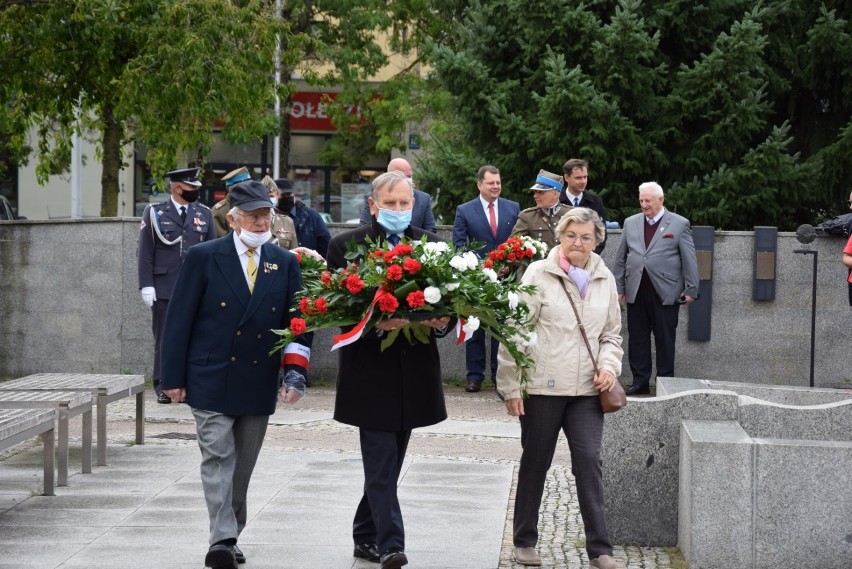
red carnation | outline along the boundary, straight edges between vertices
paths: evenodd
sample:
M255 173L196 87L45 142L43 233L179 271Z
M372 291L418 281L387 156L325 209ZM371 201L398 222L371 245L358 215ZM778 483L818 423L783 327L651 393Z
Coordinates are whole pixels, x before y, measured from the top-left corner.
M325 298L319 297L314 303L314 308L321 314L325 314L328 309L328 304Z
M420 270L422 266L420 262L415 259L411 258L406 258L403 263L403 267L409 274L414 275Z
M303 314L310 315L313 313L310 306L310 302L311 302L309 298L305 297L300 300L299 306L300 310Z
M347 289L351 294L356 294L360 292L364 287L364 281L359 278L356 274L351 274L346 278L344 282Z
M484 267L487 268L491 268L493 267L493 263L491 259L484 261Z
M398 300L391 294L385 294L379 299L378 304L380 311L387 313L391 313L395 312L399 305Z
M415 291L407 295L406 300L408 304L411 308L417 308L422 307L425 303L424 293L421 291Z
M403 269L398 265L393 265L388 267L387 274L387 278L391 281L398 281L402 278L403 274Z
M294 253L297 258L297 261L301 264L303 256L299 253Z
M320 279L329 289L332 285L331 278L331 272L329 271L323 271L320 276Z
M307 326L305 320L301 318L292 318L290 324L290 328L294 335L296 336L300 335L305 332Z
M385 263L388 264L392 263L396 258L397 256L394 252L392 249L391 251L387 251L381 254L384 258Z
M413 248L411 245L404 243L399 243L394 247L393 251L396 255L400 256L407 255L413 252Z

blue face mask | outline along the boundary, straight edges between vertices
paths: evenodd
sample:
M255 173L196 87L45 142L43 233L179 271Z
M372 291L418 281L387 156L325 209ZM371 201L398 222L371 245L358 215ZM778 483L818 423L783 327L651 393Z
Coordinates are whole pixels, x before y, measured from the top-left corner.
M389 233L400 234L409 226L411 222L412 210L397 211L379 208L377 219L378 223Z

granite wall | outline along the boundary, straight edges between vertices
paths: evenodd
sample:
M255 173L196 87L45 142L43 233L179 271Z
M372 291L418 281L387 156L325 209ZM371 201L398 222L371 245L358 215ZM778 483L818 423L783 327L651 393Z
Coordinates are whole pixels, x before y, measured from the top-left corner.
M0 377L15 377L38 372L150 373L153 353L149 311L139 297L135 272L139 218L0 222ZM852 360L847 355L850 338L846 274L841 262L842 239L823 237L804 247L791 234L779 234L776 295L773 301L752 301L753 234L748 232L717 232L712 269L714 275L711 340L689 341L686 332L691 309L682 309L677 344L677 374L686 377L763 384L808 385L810 332L812 256L794 253L799 249L807 248L819 251L816 346L816 386L847 387L852 379ZM336 355L329 352L331 332L318 333L313 356L313 376L332 379L336 372ZM445 378L464 377L464 351L450 338L440 341ZM602 258L611 267L622 233L611 230ZM626 356L622 382L631 382ZM439 233L449 240L451 228L443 227ZM333 233L347 227L331 224Z

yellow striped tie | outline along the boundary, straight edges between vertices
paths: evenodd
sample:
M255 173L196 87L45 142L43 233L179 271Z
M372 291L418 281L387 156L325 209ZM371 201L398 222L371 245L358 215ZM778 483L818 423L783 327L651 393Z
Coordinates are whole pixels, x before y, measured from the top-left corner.
M257 266L254 259L254 256L256 252L255 250L247 249L246 254L248 259L247 264L247 271L249 283L249 287L250 293L253 293L256 278L257 270Z

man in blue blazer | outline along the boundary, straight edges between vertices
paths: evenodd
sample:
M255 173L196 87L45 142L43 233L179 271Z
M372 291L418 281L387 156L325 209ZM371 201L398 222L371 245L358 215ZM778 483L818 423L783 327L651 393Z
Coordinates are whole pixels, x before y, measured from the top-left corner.
M619 303L627 303L628 337L628 358L634 382L626 391L627 395L648 394L652 368L650 335L654 334L657 376L669 377L674 376L675 344L680 304L689 304L698 298L698 269L690 221L663 208L664 196L662 187L654 181L639 185L639 200L642 211L626 219L613 270L619 295Z
M501 183L499 170L495 166L487 165L479 169L477 179L478 197L457 207L453 230L453 242L456 247L466 247L473 242L478 242L482 245L477 249L477 253L482 259L492 250L509 238L520 211L519 203L500 197ZM466 392L479 392L485 376L485 331L480 327L466 343ZM497 368L497 352L498 342L491 338L491 380L495 381Z
M411 226L432 232L436 232L436 222L431 205L431 197L427 193L414 189L414 205L412 210L411 221ZM413 171L409 162L402 158L395 158L389 162L387 172L398 171L402 172L406 176L413 189L414 185L412 178ZM372 223L372 216L369 204L368 199L373 194L369 193L365 196L365 202L360 213L359 225L363 226Z
M294 342L286 347L283 363L279 352L269 355L278 338L271 330L288 327L293 296L302 288L301 274L295 255L270 242L271 205L265 185L249 180L235 184L230 193L231 209L226 217L233 231L222 237L190 248L180 271L167 311L162 353L163 390L173 401L189 403L196 421L198 441L202 456L201 479L210 519L209 549L204 564L215 569L234 569L246 559L236 542L247 521L246 499L249 482L261 448L270 415L276 411L276 397L286 403L294 403L303 395L310 350L306 345ZM279 372L283 377L283 384L279 389Z

